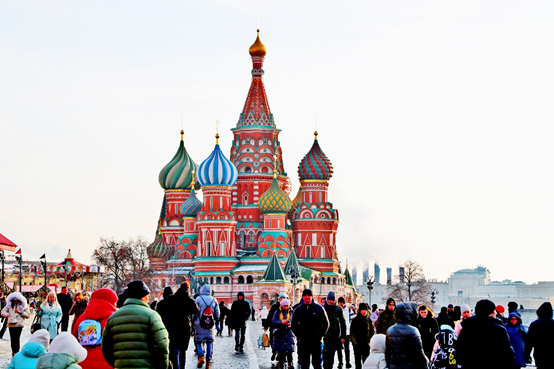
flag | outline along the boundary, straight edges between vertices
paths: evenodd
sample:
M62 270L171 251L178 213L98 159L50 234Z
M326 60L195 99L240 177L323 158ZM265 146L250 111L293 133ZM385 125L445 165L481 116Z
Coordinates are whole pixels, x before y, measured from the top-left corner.
M45 259L46 257L44 253L39 259Z
M21 248L19 248L18 251L15 252L16 255L21 255Z

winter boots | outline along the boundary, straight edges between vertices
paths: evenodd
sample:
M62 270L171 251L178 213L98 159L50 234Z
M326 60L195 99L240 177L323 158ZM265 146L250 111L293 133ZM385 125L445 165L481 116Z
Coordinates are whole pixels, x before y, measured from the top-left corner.
M200 356L198 359L197 368L202 368L203 364L205 363L205 359L204 356ZM209 369L208 366L209 365L211 364L209 363L208 362L207 368Z

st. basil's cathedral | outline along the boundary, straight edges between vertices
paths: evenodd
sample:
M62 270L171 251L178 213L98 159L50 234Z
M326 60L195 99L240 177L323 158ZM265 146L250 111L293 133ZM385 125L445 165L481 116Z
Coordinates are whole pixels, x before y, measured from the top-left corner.
M319 145L317 131L312 147L298 166L300 187L294 200L290 200L291 182L284 168L278 130L270 109L263 81L263 65L267 50L260 40L259 31L256 40L249 50L253 64L251 85L236 127L232 129L233 139L229 160L220 149L218 134L212 154L198 166L184 147L183 130L177 153L159 174L159 183L165 192L155 240L147 249L158 292L168 285L176 285L187 279L195 291L201 284L210 283L216 299L228 303L234 301L239 291L244 291L247 299L251 300L256 308L270 304L282 292L286 292L295 302L299 302L302 291L307 288L312 289L316 302L333 290L348 302L357 303L360 297L356 290L347 266L343 272L338 259L336 240L339 215L328 198L328 185L333 173L332 164ZM196 195L201 189L203 193L203 203Z

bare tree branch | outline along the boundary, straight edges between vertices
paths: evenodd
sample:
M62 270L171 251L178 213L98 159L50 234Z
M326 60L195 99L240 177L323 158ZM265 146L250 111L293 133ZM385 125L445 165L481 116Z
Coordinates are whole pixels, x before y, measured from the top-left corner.
M404 275L398 275L394 276L392 283L388 286L387 290L390 297L394 298L397 303L404 302L414 302L420 305L424 304L428 306L431 306L430 297L431 286L426 280L421 265L416 261L408 260L398 267L404 268Z

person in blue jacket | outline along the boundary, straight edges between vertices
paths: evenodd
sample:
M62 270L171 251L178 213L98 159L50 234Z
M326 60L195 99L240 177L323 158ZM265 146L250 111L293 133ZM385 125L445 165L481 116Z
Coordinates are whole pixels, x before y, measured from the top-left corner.
M47 300L41 304L37 311L37 315L41 318L41 327L49 331L50 339L53 340L57 336L58 332L57 325L61 321L62 315L62 311L60 306L57 300L56 293L50 292L47 297Z
M274 315L272 321L274 343L273 344L273 349L279 353L279 363L284 364L285 356L288 363L289 369L294 369L292 354L295 350L295 338L291 329L292 313L290 309L290 300L284 298L280 303L280 308Z
M527 331L523 325L519 314L517 313L513 312L509 314L508 321L504 326L508 333L510 340L511 345L514 351L515 356L512 369L518 369L522 367L526 367L526 363L527 359L526 355L525 344L527 335Z
M48 331L44 329L40 329L33 333L26 344L22 347L21 351L14 356L7 369L35 369L39 357L47 353L50 341L50 336Z

